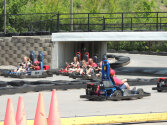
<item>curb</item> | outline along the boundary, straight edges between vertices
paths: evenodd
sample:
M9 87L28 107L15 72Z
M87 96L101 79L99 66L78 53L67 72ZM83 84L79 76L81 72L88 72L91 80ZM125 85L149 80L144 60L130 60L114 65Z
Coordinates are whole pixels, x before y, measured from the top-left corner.
M104 116L100 116L84 117L67 118L61 118L61 121L62 125L82 125L99 124L106 124L123 123L136 123L145 122L162 121L166 121L167 119L167 113L149 113L147 114L140 114L124 115L118 115ZM28 125L33 125L34 123L34 121L32 120L27 120ZM3 122L0 122L0 125L3 125Z

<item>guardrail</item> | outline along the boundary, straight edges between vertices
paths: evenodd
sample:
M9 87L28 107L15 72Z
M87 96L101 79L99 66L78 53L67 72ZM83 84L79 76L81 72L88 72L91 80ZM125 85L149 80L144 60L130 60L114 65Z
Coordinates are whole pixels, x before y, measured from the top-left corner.
M11 35L44 35L49 34L53 32L99 32L99 31L103 32L107 32L111 31L116 32L140 31L167 31L167 12L125 12L123 13L73 13L73 18L70 18L71 13L42 13L20 14L7 14L7 33L14 33ZM3 32L4 28L3 23L3 19L4 15L1 15L0 30L0 32ZM71 24L71 20L73 20L73 24Z

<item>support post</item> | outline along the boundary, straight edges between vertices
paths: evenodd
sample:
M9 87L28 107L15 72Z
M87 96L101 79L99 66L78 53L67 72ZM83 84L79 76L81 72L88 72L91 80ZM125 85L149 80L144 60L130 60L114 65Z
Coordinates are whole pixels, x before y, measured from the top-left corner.
M70 19L71 17L70 22L70 31L73 31L73 0L71 0L70 5Z
M89 12L88 15L88 31L90 31L89 22Z
M132 30L133 25L132 27L132 23L133 24L132 20L133 21L131 16L131 32Z
M6 35L6 0L4 0L4 32Z
M158 11L157 14L157 20L156 29L158 32Z
M59 32L59 16L60 16L58 11L57 18L57 32Z
M122 12L122 33L124 29L124 27L123 20L124 16Z
M105 19L103 15L103 30L105 30Z

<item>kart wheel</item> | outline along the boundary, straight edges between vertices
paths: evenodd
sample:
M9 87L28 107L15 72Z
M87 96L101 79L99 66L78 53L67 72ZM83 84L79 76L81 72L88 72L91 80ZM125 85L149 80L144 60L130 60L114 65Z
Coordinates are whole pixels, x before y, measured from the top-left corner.
M139 95L138 99L144 98L143 97L144 91L142 90L144 89L138 89L137 92Z
M112 96L113 97L115 98L112 100L116 101L120 101L122 96L122 92L120 90L116 90L116 92L115 90Z
M162 90L158 89L159 88L161 87L161 82L163 81L157 83L157 93L158 92L162 92Z
M157 92L162 92L162 90L158 89L157 88Z

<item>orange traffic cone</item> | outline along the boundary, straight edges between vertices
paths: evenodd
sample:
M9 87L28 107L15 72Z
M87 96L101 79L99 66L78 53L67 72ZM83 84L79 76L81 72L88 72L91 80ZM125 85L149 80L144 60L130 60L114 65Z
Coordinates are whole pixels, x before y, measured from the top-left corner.
M45 115L45 111L43 97L42 93L39 93L37 107L35 116L34 125L47 125L47 121Z
M27 125L26 114L25 110L24 105L23 97L19 96L18 105L16 115L16 124L19 125Z
M59 113L58 101L57 97L56 90L53 90L52 93L51 101L49 113L48 121L48 125L61 125L60 112Z
M16 125L15 117L14 112L12 101L10 98L9 98L7 102L7 106L5 116L4 125Z

